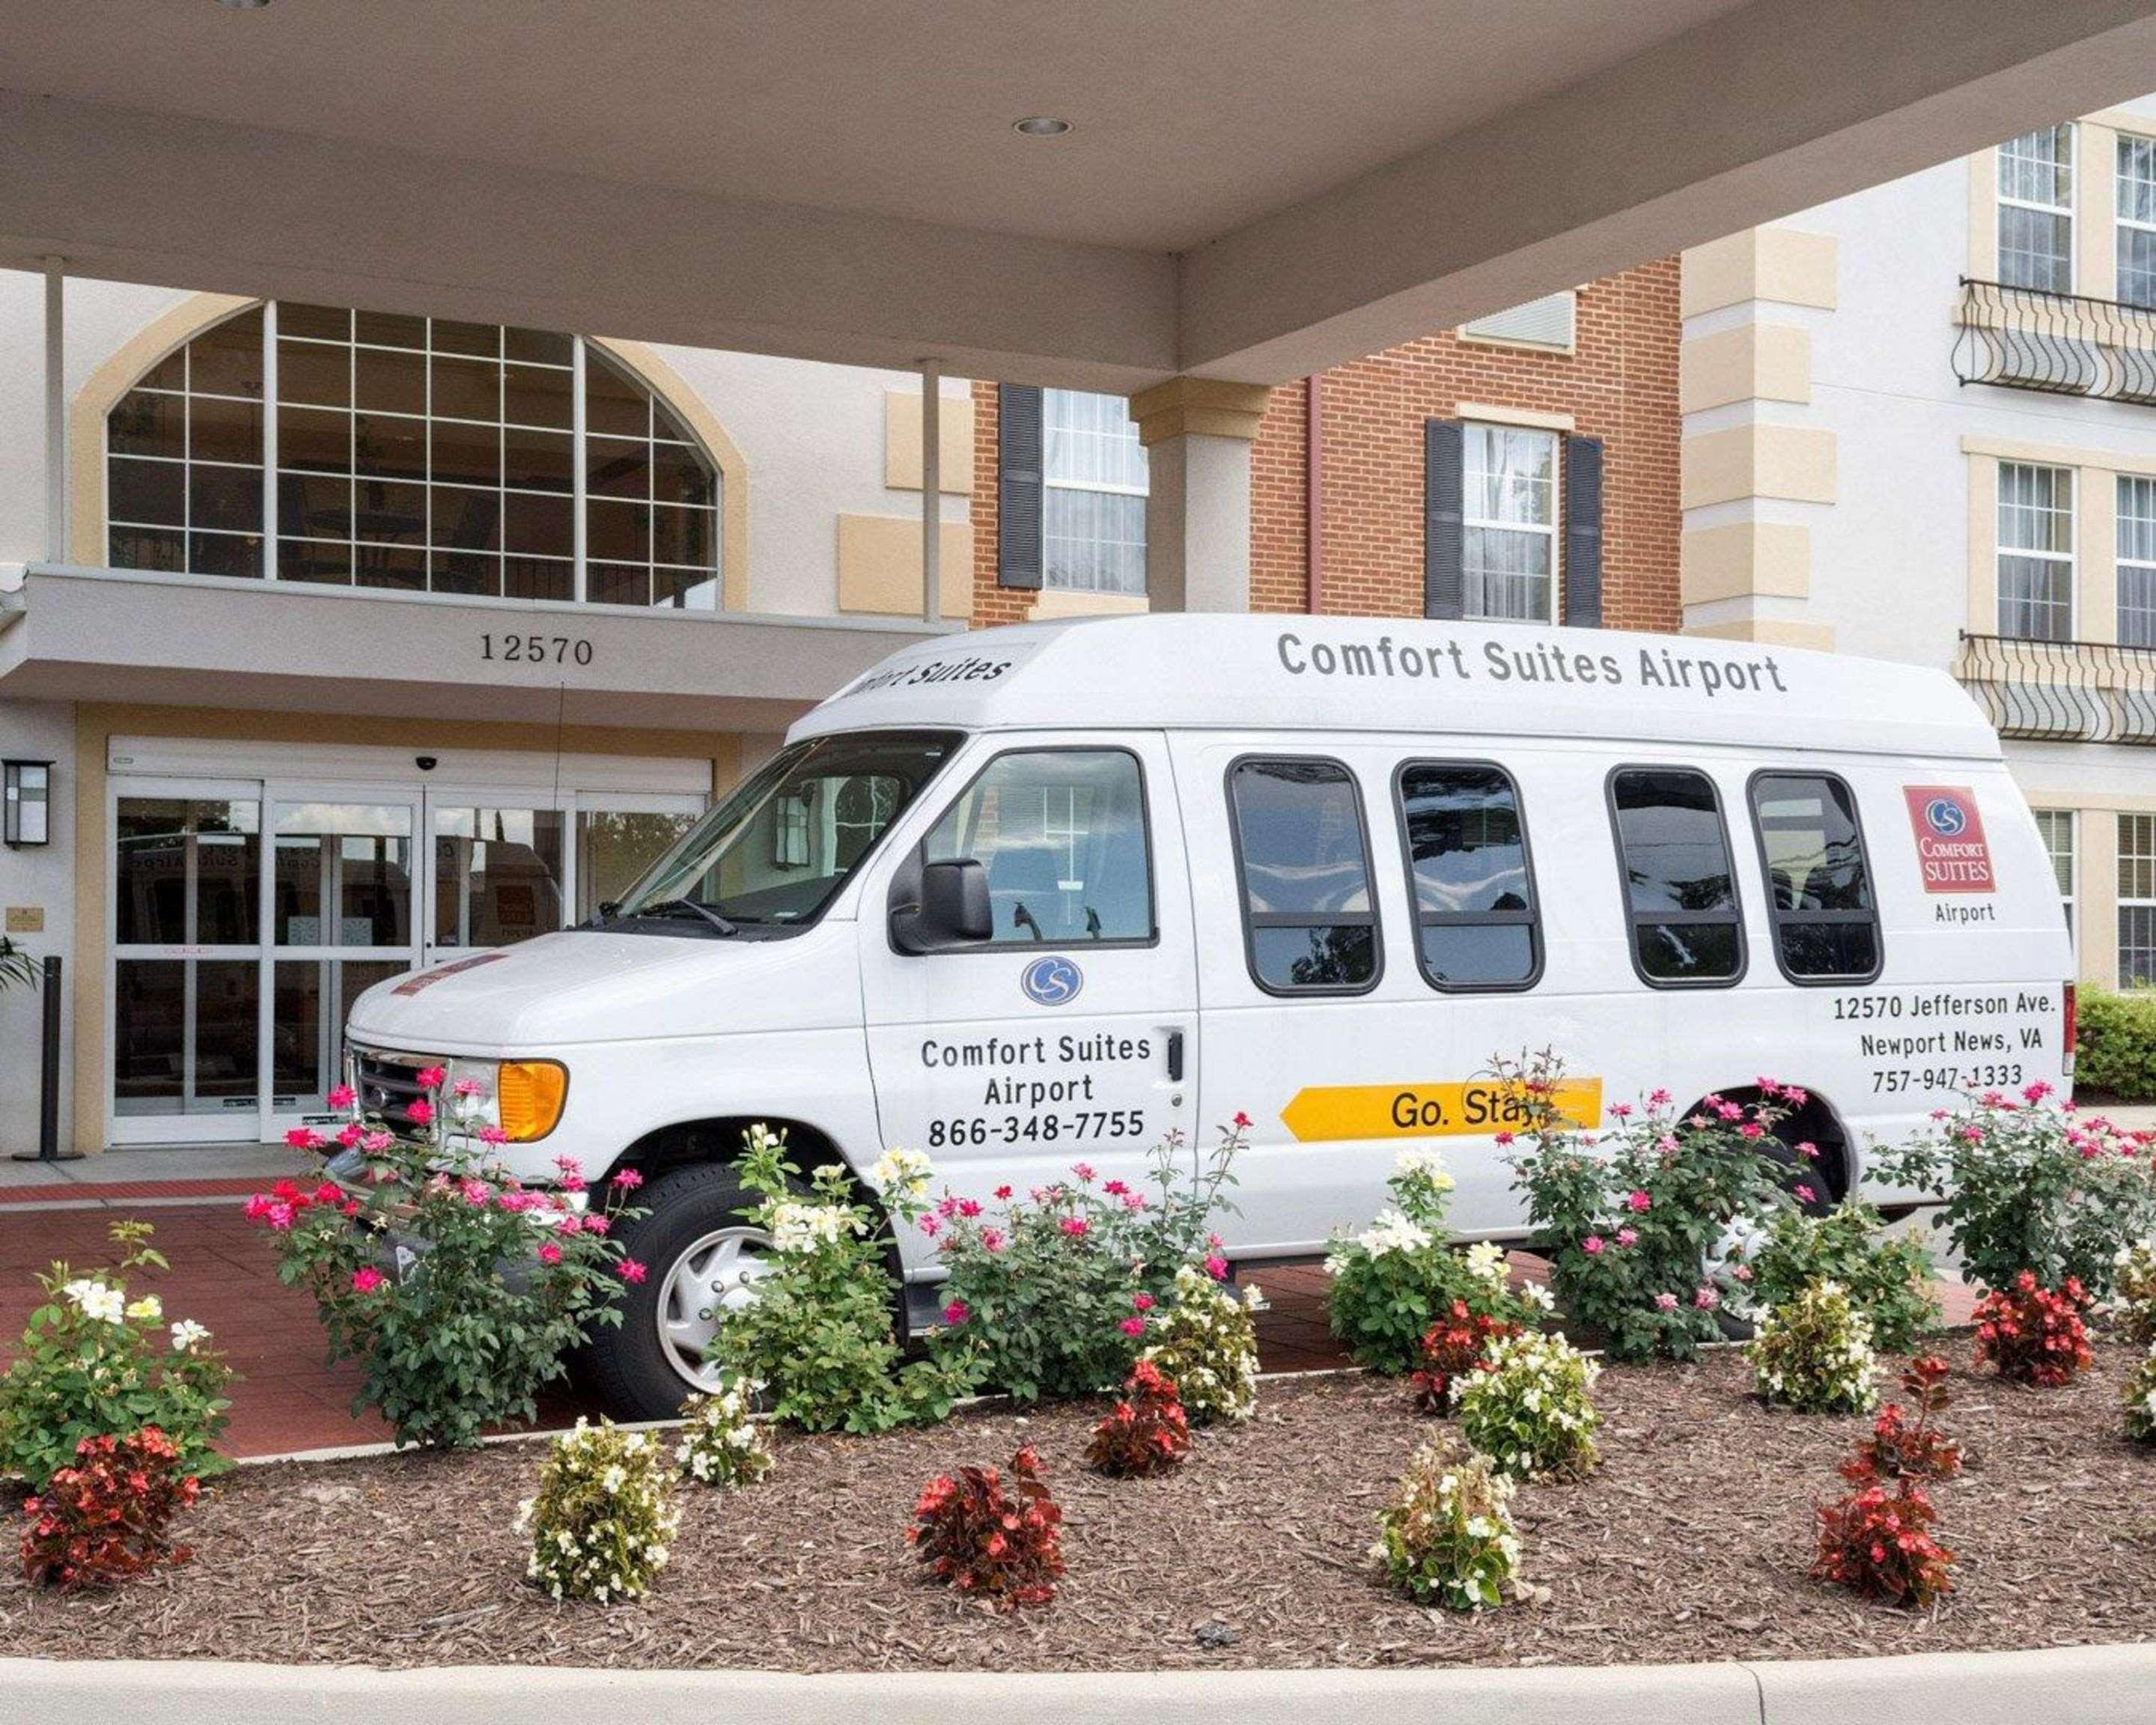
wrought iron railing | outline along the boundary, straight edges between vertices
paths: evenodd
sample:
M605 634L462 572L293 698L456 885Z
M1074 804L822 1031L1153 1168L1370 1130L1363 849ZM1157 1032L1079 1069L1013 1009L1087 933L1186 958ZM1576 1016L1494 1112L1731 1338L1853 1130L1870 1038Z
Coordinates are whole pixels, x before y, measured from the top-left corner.
M2156 405L2156 308L2020 287L1964 277L1958 320L1960 328L1953 350L1954 372L1961 382Z
M1964 633L1953 670L2003 737L2156 747L2156 648L2068 640L2041 640Z

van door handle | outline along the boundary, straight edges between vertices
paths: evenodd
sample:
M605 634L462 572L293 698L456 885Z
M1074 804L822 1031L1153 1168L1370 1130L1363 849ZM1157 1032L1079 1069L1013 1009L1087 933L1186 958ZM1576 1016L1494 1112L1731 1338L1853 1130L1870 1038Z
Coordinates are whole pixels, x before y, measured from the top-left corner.
M1184 1033L1179 1029L1168 1031L1167 1041L1167 1076L1170 1082L1180 1082L1183 1077L1184 1062Z

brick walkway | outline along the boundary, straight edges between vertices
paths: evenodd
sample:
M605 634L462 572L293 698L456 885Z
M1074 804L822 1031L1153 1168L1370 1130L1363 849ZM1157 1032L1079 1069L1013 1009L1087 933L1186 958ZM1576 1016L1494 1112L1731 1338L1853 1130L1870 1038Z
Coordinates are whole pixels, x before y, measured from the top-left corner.
M85 1183L45 1195L56 1207L34 1209L21 1200L0 1205L0 1359L5 1359L41 1295L32 1276L57 1257L84 1270L111 1261L105 1230L111 1221L133 1214L156 1224L155 1244L172 1262L171 1273L135 1286L159 1293L169 1318L190 1317L209 1326L239 1374L224 1447L237 1455L260 1455L382 1440L388 1430L372 1414L350 1411L359 1373L351 1362L326 1365L324 1337L309 1296L277 1283L270 1247L220 1182L187 1183L130 1182L108 1188ZM1258 1322L1261 1362L1269 1372L1338 1367L1344 1357L1326 1327L1324 1271L1316 1265L1258 1266L1249 1274L1269 1301ZM1950 1322L1965 1322L1973 1299L1965 1286L1944 1285ZM542 1406L544 1423L567 1425L583 1408L566 1398ZM1539 1280L1540 1261L1514 1253L1516 1274Z

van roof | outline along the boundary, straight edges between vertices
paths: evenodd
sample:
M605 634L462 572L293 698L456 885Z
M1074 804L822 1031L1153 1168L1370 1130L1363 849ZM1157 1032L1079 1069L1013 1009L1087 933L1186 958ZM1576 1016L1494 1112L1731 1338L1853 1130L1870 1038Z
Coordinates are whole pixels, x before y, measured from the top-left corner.
M1098 726L1158 729L1327 730L1612 739L1989 759L2001 756L1998 737L1969 696L1943 670L1764 644L1575 628L1300 615L1169 614L1015 625L911 644L854 680L794 725L791 737L893 726L1002 731Z

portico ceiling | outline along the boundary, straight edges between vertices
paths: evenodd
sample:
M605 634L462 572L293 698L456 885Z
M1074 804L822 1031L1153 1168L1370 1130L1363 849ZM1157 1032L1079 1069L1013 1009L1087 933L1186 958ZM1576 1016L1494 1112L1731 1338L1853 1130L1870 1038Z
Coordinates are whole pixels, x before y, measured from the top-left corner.
M1182 370L1270 382L1810 204L2156 85L2156 0L280 0L250 12L196 0L0 1L0 264L62 254L75 274L543 324L598 333L891 365L933 354L972 373L1133 388ZM1070 121L1066 136L1025 138L1011 122L1039 113Z

